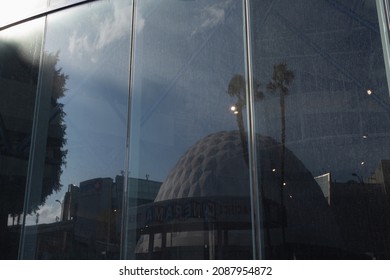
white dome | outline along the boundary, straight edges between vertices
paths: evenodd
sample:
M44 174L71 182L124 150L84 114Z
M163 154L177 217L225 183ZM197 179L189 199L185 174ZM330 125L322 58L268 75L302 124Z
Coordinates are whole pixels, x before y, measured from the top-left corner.
M249 184L248 167L245 161L240 136L238 131L222 131L207 136L199 141L188 150L179 160L175 166L170 172L165 181L162 185L155 201L192 197L229 196L249 196ZM257 138L263 143L270 142L270 138L261 137Z
M196 143L181 157L162 185L156 198L156 202L186 198L219 197L249 197L249 170L248 165L245 161L239 131L222 131L207 136ZM310 172L304 165L290 150L286 148L284 161L286 186L283 191L283 202L286 213L286 229L287 239L291 242L334 245L338 239L337 226L322 191ZM280 176L274 169L280 170L281 162L281 144L270 137L257 135L257 142L260 184L262 189L265 219L270 223L280 223L278 209L281 202L280 194ZM272 217L277 217L274 222Z

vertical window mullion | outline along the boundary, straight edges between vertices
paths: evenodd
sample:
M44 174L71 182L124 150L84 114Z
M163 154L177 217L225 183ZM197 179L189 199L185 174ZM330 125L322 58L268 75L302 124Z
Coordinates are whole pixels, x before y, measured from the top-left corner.
M246 75L247 106L248 134L249 173L250 181L251 216L252 225L253 259L263 259L262 229L261 191L260 180L258 171L260 166L259 165L256 146L255 120L254 115L255 108L254 105L253 79L252 64L251 41L250 30L250 13L249 0L244 0L243 4L244 6L244 36Z
M35 249L32 249L31 246L36 246L36 242L28 242L27 239L37 237L36 232L27 237L26 217L30 211L33 198L40 199L42 188L43 177L45 161L45 154L49 120L50 114L50 103L51 91L53 79L52 79L54 71L50 66L54 66L54 63L49 63L43 52L44 48L46 32L46 18L45 18L42 38L40 58L38 79L32 129L30 149L27 174L26 187L23 210L24 209L19 248L18 259L33 259L36 257L30 254L35 253ZM36 227L34 231L38 231Z
M126 142L125 161L124 178L123 182L122 203L121 231L120 248L120 259L126 259L128 255L127 249L128 231L128 206L129 208L128 199L129 201L128 192L129 164L130 162L130 144L131 118L131 104L133 92L133 86L134 52L135 24L136 6L136 0L132 0L132 12L131 28L130 49L129 72L129 82L128 80L129 88L128 104L127 127Z
M388 85L390 85L390 35L390 31L389 8L389 4L388 0L377 0L377 8L379 25L383 50L384 60L386 70L386 74Z

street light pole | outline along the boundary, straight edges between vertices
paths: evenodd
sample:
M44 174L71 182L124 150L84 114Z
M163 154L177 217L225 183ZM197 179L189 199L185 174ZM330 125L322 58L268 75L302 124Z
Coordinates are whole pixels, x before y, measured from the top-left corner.
M61 201L57 199L57 200L54 201L58 202L61 206L61 212L59 221L62 221L63 219L62 215L63 216L62 202Z

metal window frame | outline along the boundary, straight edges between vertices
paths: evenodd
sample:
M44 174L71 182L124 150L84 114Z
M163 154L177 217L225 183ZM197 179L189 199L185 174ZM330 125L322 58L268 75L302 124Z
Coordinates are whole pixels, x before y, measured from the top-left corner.
M47 7L37 11L32 11L31 14L22 16L21 17L14 20L10 20L10 21L5 23L5 24L0 25L0 31L22 23L24 23L41 17L66 9L91 2L99 1L97 0L71 0L66 3L50 6Z
M378 15L378 19L382 44L383 54L384 58L384 62L386 71L386 75L388 86L390 86L390 9L389 0L376 0L377 9ZM390 90L389 92L389 97L390 95Z
M253 260L259 260L264 259L263 230L263 216L261 190L262 187L260 183L260 175L258 171L261 167L258 158L259 152L256 145L257 141L255 119L254 85L252 61L252 50L251 43L252 45L250 14L250 0L243 0L243 19L244 21L243 26L244 28L243 33L244 37L245 57L246 82L247 102L248 143L250 188L251 212L252 234L252 238Z

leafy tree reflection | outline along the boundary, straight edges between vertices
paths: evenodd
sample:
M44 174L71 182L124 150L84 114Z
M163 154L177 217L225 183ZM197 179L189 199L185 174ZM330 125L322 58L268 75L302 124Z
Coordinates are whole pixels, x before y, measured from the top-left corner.
M40 206L44 204L48 196L61 189L60 180L63 164L65 164L66 152L64 148L66 141L66 126L64 122L64 115L63 106L59 101L66 91L66 83L68 76L63 73L61 68L57 68L58 54L46 54L45 65L52 72L50 109L49 128L46 146L43 181L41 185L40 195L33 195L28 204L28 209L24 209L24 203L27 171L29 160L32 128L39 72L38 58L33 54L26 55L16 44L1 42L0 47L0 82L2 105L0 105L0 154L1 158L0 165L0 246L1 258L12 259L16 258L21 213L27 214L36 213ZM9 226L9 217L12 217L12 223L13 227Z

